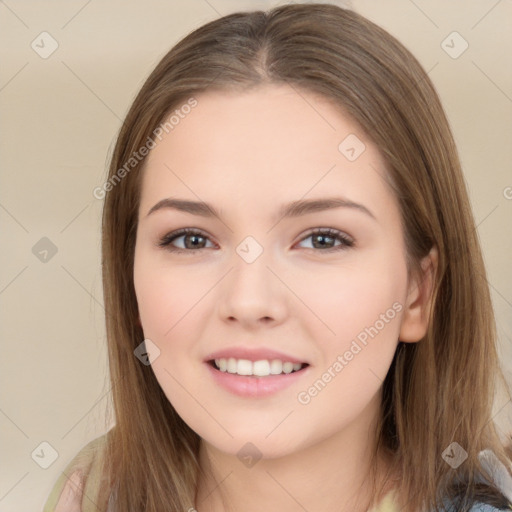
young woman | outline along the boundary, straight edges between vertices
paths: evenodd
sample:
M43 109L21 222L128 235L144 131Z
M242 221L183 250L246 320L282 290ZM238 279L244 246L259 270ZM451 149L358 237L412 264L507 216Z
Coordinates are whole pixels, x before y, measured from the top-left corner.
M206 24L183 39L162 59L142 88L127 115L116 144L107 181L94 193L105 198L103 222L103 277L115 427L82 450L63 473L48 500L45 511L289 511L508 510L512 499L510 446L504 446L491 417L497 374L506 387L497 356L493 312L480 248L453 137L433 84L414 57L392 36L358 14L329 4L284 5L267 12L236 13Z

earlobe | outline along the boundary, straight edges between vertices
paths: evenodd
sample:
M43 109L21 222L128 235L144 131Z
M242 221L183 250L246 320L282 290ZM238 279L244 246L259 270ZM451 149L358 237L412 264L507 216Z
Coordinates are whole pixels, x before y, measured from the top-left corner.
M438 253L437 248L433 246L428 255L423 258L421 262L421 267L422 271L420 276L415 276L410 283L400 330L399 341L408 342L416 342L421 340L425 335L427 331L430 319L430 312L433 296L433 291L438 264Z

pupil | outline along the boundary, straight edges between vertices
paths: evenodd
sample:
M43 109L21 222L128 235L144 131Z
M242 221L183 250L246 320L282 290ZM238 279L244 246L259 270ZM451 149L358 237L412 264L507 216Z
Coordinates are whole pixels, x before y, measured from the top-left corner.
M194 240L191 243L192 247L197 247L198 243L197 244L197 239L199 239L203 238L202 236L194 235L190 235L187 237L191 240Z
M325 247L326 245L325 240L327 239L331 239L332 241L332 237L330 237L325 235L319 234L321 235L316 235L316 239L321 241L320 245Z

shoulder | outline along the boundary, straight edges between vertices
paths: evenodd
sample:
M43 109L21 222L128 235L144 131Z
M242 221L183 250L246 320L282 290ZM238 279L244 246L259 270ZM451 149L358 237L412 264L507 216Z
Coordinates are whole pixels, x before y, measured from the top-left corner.
M481 498L474 500L472 506L468 509L468 512L512 512L512 504L502 504L498 506L486 502ZM443 509L441 509L445 512L457 512L461 508L456 504L455 500L444 500Z
M469 512L510 512L512 509L511 507L505 508L497 508L491 505L478 502L480 503L475 503L472 507Z
M486 477L482 472L477 478L477 482L482 483L490 483L494 488L500 492L506 505L502 504L499 507L478 501L473 506L470 512L491 512L500 511L507 512L512 510L512 465L508 468L503 464L491 449L485 449L479 452L478 457L483 468L488 475Z
M99 476L92 473L97 472L97 463L100 457L97 457L105 446L108 434L108 432L94 439L85 445L73 458L59 476L52 489L47 499L43 512L81 512L82 499L86 484L90 479L93 484L98 481Z
M507 508L499 508L493 505L479 501L474 501L470 508L464 508L469 512L512 512L512 505ZM436 510L442 510L442 512L459 512L462 508L456 504L454 500L444 500L443 505ZM430 509L429 512L434 512L435 509Z
M68 477L63 489L59 492L58 500L54 508L54 512L81 512L82 507L81 507L83 492L83 474L81 471L77 470Z

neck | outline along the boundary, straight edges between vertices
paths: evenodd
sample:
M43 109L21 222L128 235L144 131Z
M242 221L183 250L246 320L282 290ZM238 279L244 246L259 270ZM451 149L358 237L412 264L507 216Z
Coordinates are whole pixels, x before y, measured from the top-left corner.
M364 512L368 510L373 490L369 477L372 464L376 463L376 503L391 489L389 482L379 491L385 473L389 468L389 459L379 455L376 461L371 460L376 432L375 428L380 397L378 393L374 401L350 424L340 431L321 441L285 456L273 459L262 459L250 468L241 463L237 456L220 451L202 439L200 450L200 467L204 470L198 480L196 503L196 512L212 512L235 511L254 512L264 510L279 510L283 512L302 510L321 510L325 512Z

